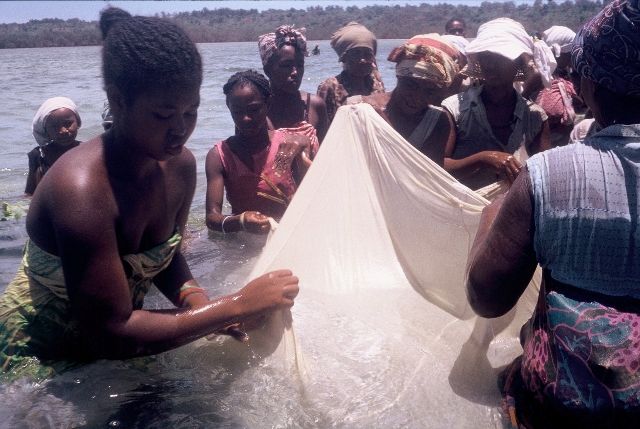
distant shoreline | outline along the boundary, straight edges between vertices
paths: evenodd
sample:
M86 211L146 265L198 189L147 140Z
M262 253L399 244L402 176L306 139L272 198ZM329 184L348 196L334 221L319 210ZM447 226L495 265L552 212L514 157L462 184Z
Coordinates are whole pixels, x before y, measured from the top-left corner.
M312 40L328 40L335 31L351 21L357 21L371 30L381 39L407 39L417 34L442 33L447 20L453 17L466 20L468 37L474 37L480 24L499 17L509 17L521 22L530 33L537 31L541 32L553 25L562 25L577 31L581 25L600 11L606 2L583 0L561 2L537 0L531 6L523 4L516 6L514 2L496 3L483 2L481 6L474 6L442 4L432 5L427 4L398 6L368 6L364 7L316 6L303 9L275 10L271 9L261 12L255 10L236 10L227 8L168 14L161 14L184 28L196 43L257 41L259 35L274 31L281 24L294 24L296 28L306 28L306 37ZM85 21L75 18L66 20L54 19L32 20L23 24L0 24L0 49L50 47L98 46L102 43L97 21Z

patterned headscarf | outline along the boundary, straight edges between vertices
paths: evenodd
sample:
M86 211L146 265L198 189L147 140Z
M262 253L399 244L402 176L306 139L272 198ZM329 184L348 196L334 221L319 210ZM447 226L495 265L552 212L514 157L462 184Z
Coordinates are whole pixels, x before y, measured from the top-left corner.
M74 113L78 127L79 129L81 127L82 123L78 110L74 102L70 99L66 97L54 97L46 100L39 108L32 122L32 133L39 146L44 146L53 140L49 136L46 130L46 122L52 112L62 108L66 108L70 110Z
M305 56L309 56L307 49L306 37L302 34L307 30L305 28L295 29L291 26L287 25L282 25L276 29L275 33L268 33L260 36L258 41L259 51L263 66L267 66L266 65L273 54L284 45L291 45L302 51Z
M396 63L396 76L417 78L431 81L440 88L449 87L457 74L466 63L466 59L453 44L437 34L418 35L413 37L402 46L394 48L387 59Z
M640 25L640 12L638 8L638 0L615 0L604 8L601 12L589 21L577 34L572 51L572 61L575 68L581 75L617 93L640 97L640 33L638 29Z

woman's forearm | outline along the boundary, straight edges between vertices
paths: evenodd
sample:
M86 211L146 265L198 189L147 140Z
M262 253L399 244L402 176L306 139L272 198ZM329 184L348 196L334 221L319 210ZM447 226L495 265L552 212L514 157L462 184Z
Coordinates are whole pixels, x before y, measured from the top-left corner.
M115 359L121 359L156 354L182 346L204 336L218 331L241 320L242 311L234 295L230 295L211 301L197 308L190 308L167 310L134 310L126 322L113 327L100 341L102 345L98 351L104 358Z

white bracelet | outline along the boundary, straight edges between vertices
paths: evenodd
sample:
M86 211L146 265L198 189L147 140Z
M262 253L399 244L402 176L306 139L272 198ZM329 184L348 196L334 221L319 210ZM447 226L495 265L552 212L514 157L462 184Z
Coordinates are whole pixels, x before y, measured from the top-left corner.
M245 216L245 212L243 212L240 216L239 221L241 225L243 231L246 231L244 222Z
M225 215L221 223L221 229L223 234L226 234L226 232L224 228L224 224L226 220L230 217L232 216L230 215Z

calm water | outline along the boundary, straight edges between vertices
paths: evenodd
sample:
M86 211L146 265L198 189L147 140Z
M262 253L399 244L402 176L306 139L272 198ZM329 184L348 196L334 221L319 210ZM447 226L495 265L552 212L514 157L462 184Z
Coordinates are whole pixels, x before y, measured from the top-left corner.
M101 119L102 107L106 98L102 87L99 47L53 48L0 50L0 92L3 101L0 107L0 140L3 149L0 159L0 201L27 208L29 201L23 195L28 167L26 153L37 145L31 133L31 121L42 102L48 98L61 95L69 97L77 104L83 123L78 135L79 141L85 141L102 132ZM222 92L222 86L232 74L250 68L263 71L255 42L235 43L203 44L199 45L204 61L204 80L202 85L198 124L188 143L198 162L198 183L191 211L190 230L195 234L208 235L204 226L204 213L206 184L204 162L208 150L218 141L226 138L235 131ZM22 221L0 223L0 292L13 277L19 262L19 250L24 238ZM307 58L302 90L315 93L318 83L341 72L341 64L327 41L310 41L309 46L320 45L321 54ZM399 40L382 40L379 44L378 60L384 81L391 90L395 85L394 64L385 60L392 47L403 42ZM194 262L195 272L208 271L210 260L204 268ZM215 236L207 243L216 250L220 244Z
M0 428L87 427L151 428L156 427L190 428L271 427L327 427L333 425L330 413L300 406L304 399L292 400L299 396L298 386L279 375L275 368L246 368L247 362L222 362L225 358L186 348L164 354L145 364L125 362L99 362L40 384L23 380L0 385ZM78 106L83 122L78 139L84 142L102 131L100 115L105 98L100 77L100 51L98 47L0 50L0 140L3 149L0 159L0 200L26 208L30 201L22 196L27 172L27 152L36 145L30 131L31 121L40 104L49 97L63 95L73 99ZM200 44L205 70L198 124L188 144L198 160L198 183L189 223L189 245L186 254L195 277L213 296L239 289L264 243L262 238L242 234L222 235L208 232L204 224L205 187L204 158L214 143L233 134L233 125L222 95L222 86L233 73L249 68L261 70L256 43ZM26 235L23 219L0 222L0 294L17 270ZM307 59L302 90L314 92L321 81L340 72L341 66L327 41L319 41L321 54ZM378 61L383 79L389 90L396 86L393 65L386 60L387 53L402 41L384 40L379 43ZM153 292L144 303L149 308L166 307L168 302ZM255 371L255 378L263 381L257 392L250 378L237 379L241 368L244 373ZM413 426L410 420L402 422L391 420L377 427Z

